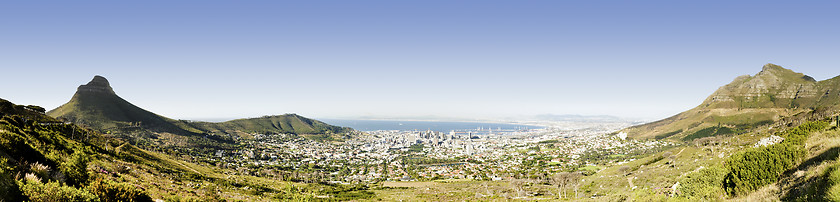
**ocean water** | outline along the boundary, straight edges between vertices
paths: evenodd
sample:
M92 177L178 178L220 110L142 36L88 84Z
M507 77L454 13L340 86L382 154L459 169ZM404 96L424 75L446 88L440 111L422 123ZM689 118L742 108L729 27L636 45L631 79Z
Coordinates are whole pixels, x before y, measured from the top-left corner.
M419 130L423 131L428 130L443 132L458 131L456 132L477 131L487 131L491 130L496 131L518 131L532 129L540 129L545 127L536 126L515 124L495 123L463 122L448 122L426 121L402 121L380 120L356 120L334 119L319 119L319 120L329 124L347 127L362 131L391 130L400 130L404 131Z

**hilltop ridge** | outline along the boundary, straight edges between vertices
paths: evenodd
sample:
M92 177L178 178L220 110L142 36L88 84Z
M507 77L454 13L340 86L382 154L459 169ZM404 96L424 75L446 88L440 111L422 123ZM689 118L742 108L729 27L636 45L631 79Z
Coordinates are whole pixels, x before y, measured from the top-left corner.
M65 104L47 112L47 115L60 119L64 119L71 122L84 124L99 130L105 131L137 126L157 132L166 132L185 135L190 135L202 132L193 128L184 127L175 120L167 118L141 108L125 100L116 94L110 85L109 81L103 77L97 75L91 81L84 85L80 85L70 101Z
M79 86L77 92L103 93L114 94L116 94L111 87L109 82L108 81L108 80L101 76L97 75L90 81L90 82L84 85Z
M762 125L786 124L778 121L795 116L807 116L818 117L840 109L840 77L835 77L827 80L817 81L812 77L774 64L765 64L760 71L754 75L745 75L737 77L730 83L719 88L696 107L668 118L623 130L635 138L680 138L684 140L689 140L714 135L727 134L743 132ZM724 131L719 133L713 131Z
M221 136L213 139L222 140L229 142L234 139L233 134L248 133L280 133L303 134L336 134L349 132L350 128L337 127L315 120L294 114L289 114L246 119L239 119L219 123L176 120L159 115L141 108L125 100L117 95L106 78L98 75L86 84L80 85L70 101L63 105L45 113L50 116L72 122L86 125L103 132L128 133L136 133L144 131L155 133L167 133L179 136L193 136L214 137L207 135L214 134ZM140 134L145 137L156 137L156 135Z

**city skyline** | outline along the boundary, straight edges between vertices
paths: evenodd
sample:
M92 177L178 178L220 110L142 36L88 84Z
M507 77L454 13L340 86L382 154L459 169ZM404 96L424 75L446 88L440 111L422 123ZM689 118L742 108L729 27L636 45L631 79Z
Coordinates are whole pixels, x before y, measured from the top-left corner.
M560 114L605 115L653 119L664 118L695 107L719 87L742 75L754 75L768 62L824 80L839 75L834 64L840 42L838 4L833 2L788 3L759 1L686 3L662 1L632 2L535 2L525 4L501 1L427 2L400 2L372 1L319 3L239 2L235 3L194 1L146 3L88 1L84 2L1 2L0 25L6 28L1 39L0 64L5 72L0 97L19 104L35 104L51 110L68 101L78 86L87 83L95 74L108 78L117 94L138 106L167 117L181 119L225 119L289 113L321 118L438 116L442 117L473 118Z

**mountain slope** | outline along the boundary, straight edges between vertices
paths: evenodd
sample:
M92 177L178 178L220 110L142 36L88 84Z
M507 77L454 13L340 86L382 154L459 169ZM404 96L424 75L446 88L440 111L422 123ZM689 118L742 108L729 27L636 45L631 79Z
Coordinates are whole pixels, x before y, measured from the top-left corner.
M38 106L16 105L0 98L0 201L153 201L242 201L262 201L304 199L312 197L303 193L307 190L316 190L316 188L303 188L290 182L248 175L241 175L234 170L198 164L194 161L185 161L160 151L155 152L136 147L127 142L72 123L63 123L38 111Z
M180 135L194 135L212 133L223 133L227 134L236 132L255 133L279 133L312 134L341 133L349 131L349 129L326 124L322 122L295 115L266 116L261 118L245 119L239 119L220 123L180 121L167 118L148 111L136 106L116 95L105 77L96 76L88 84L79 86L77 91L69 102L57 108L47 112L48 115L76 123L80 123L102 131L117 131L134 130L138 128L155 132L165 132Z
M286 115L265 116L257 118L239 119L219 123L201 122L187 122L188 125L205 131L217 133L232 133L236 132L259 133L280 133L303 134L312 134L341 133L348 132L350 129L327 124L323 122L311 119L295 114L284 114Z
M772 64L766 64L760 72L753 76L746 75L738 77L731 83L721 87L697 107L668 118L658 121L629 128L624 130L630 137L663 139L665 138L689 140L716 135L738 133L760 126L768 125L792 116L810 116L817 117L822 116L838 109L840 105L840 76L822 81L815 81L812 77Z
M186 135L191 134L200 133L200 131L178 125L178 121L167 118L153 113L136 106L125 100L117 95L110 86L108 80L100 76L95 76L88 84L79 86L77 91L68 103L46 113L51 116L69 121L86 125L103 131L138 126L158 132L167 132Z

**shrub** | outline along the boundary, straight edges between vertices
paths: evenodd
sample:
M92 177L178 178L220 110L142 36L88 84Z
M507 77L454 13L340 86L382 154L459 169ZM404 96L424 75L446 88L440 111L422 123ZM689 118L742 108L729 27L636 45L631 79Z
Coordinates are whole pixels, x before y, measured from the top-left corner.
M734 195L740 195L748 193L763 186L777 181L781 174L789 169L793 168L801 159L805 154L804 143L810 133L824 129L828 124L825 122L817 121L803 124L795 128L785 131L783 135L786 139L781 143L764 147L752 148L746 150L738 153L726 160L726 167L729 171L724 180L723 186L727 192Z
M49 179L50 175L49 174L50 170L51 170L49 166L44 165L37 162L30 164L30 172L37 176L41 179Z
M37 150L31 145L26 143L26 138L16 133L8 132L12 130L6 131L0 131L0 151L4 151L9 155L19 158L26 159L29 161L36 161L45 162L46 158ZM3 126L3 124L10 124L4 119L8 118L3 116L4 120L0 121L0 126Z
M90 202L99 201L99 198L83 189L79 189L69 186L63 186L57 182L41 183L40 181L30 180L26 180L23 182L19 182L23 195L27 197L31 201L51 201L84 202Z
M705 200L722 199L724 195L723 184L724 178L727 174L727 170L720 166L712 166L689 174L679 180L680 186L679 190L682 196L688 199L697 200Z
M42 179L35 174L31 173L26 173L24 176L24 181L29 182L42 182Z
M78 186L85 184L88 180L89 176L87 172L87 167L89 160L88 156L78 151L73 153L69 159L61 164L59 167L62 173L64 173L67 183L71 185Z
M710 127L702 129L691 134L683 138L681 138L685 141L690 141L696 139L715 136L732 134L736 132L730 128L726 127L718 126L712 126L714 127Z
M97 196L104 202L128 202L153 201L147 194L130 184L122 183L118 183L100 178L98 178L90 183L87 188L90 192Z
M12 178L12 168L7 167L7 159L3 157L0 157L0 201L21 201L20 197L21 194L17 185Z

